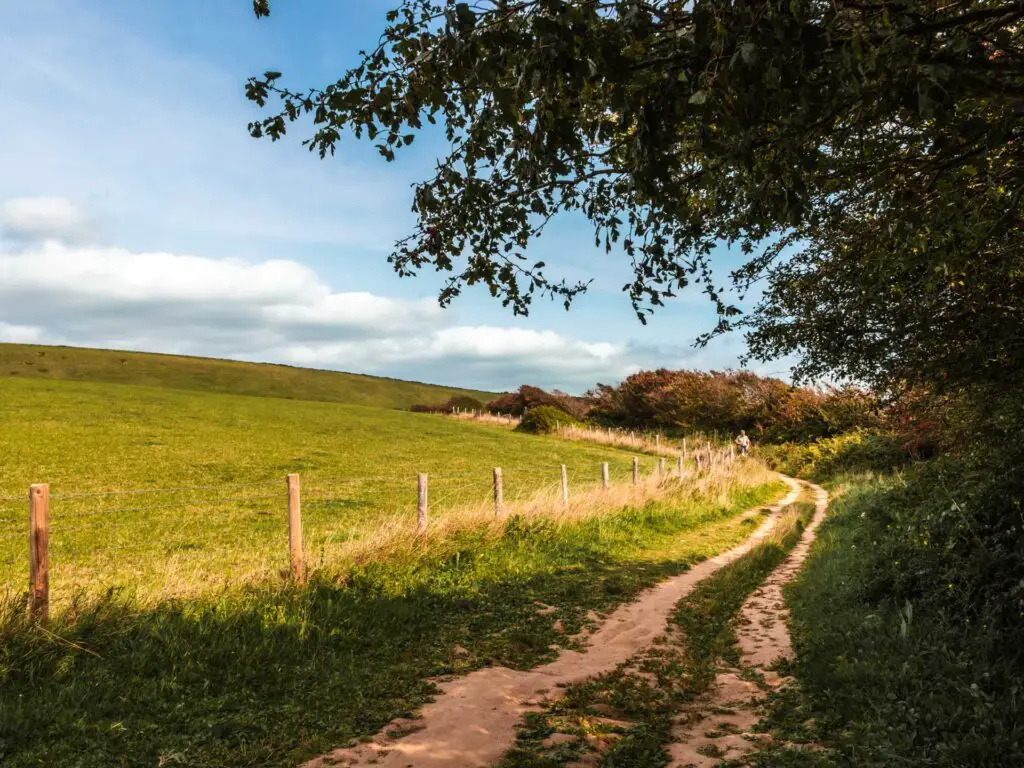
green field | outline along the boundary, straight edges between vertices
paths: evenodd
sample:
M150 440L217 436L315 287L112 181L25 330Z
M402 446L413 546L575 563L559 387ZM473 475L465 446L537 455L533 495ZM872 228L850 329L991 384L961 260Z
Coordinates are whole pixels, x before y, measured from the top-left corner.
M455 395L467 395L482 401L494 398L494 393L433 385L365 375L260 363L249 363L208 358L81 348L0 343L0 379L25 378L128 384L214 392L330 402L405 409L415 404L440 403Z
M778 499L786 487L756 473L744 482L729 481L726 493L694 494L684 485L661 499L583 519L507 518L496 531L465 530L384 559L356 565L342 578L315 578L306 590L283 585L226 591L187 602L164 602L148 607L119 595L83 602L42 632L24 621L24 605L0 602L0 763L6 768L73 765L82 768L170 765L210 768L229 766L289 767L329 749L372 734L394 718L414 712L436 692L431 679L497 664L526 669L553 658L559 648L579 648L575 634L590 621L588 611L607 612L662 578L680 572L748 536L761 520L742 517L739 512ZM552 607L552 612L538 613L538 601Z
M303 494L303 523L308 560L328 563L383 528L412 528L416 512L416 473L429 474L432 517L452 509L485 504L492 494L492 466L503 466L508 502L557 485L560 464L566 463L574 492L599 481L601 461L609 461L612 479L625 479L630 469L631 454L600 446L515 433L499 427L462 422L440 416L340 404L193 392L137 386L0 378L0 453L4 458L0 486L0 586L22 589L27 575L27 488L31 482L51 484L51 579L57 603L83 588L91 591L117 585L152 596L180 596L271 575L287 567L285 474L300 472ZM652 471L654 459L643 458L644 472Z
M191 387L0 377L0 765L288 766L339 744L373 733L391 719L415 710L435 692L430 678L496 663L527 668L553 657L556 647L577 647L573 634L641 589L743 539L758 522L738 513L778 498L785 488L754 461L710 473L693 482L630 485L632 453L590 443L517 433L501 427L381 407L188 390L202 383L180 372L169 379L192 381ZM51 623L42 629L25 618L27 487L37 481L51 484ZM286 473L301 475L305 553L312 570L308 587L287 580ZM430 535L415 537L416 474L430 477ZM503 467L508 515L493 515L492 467ZM561 463L567 465L572 503L564 512L556 498ZM598 491L601 462L609 462L614 489ZM642 456L642 473L652 475L656 458ZM538 600L553 612L537 613Z

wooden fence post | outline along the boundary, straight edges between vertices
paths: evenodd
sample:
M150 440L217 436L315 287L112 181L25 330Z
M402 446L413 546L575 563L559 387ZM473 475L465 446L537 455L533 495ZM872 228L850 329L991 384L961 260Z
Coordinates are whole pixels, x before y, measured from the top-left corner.
M30 551L30 601L29 605L30 619L37 623L47 623L49 616L48 534L49 498L49 484L34 484L29 487L30 535L29 539Z
M418 480L417 484L418 488L417 527L417 533L422 534L426 532L428 516L428 476L425 472L418 475Z
M493 470L495 515L500 516L503 512L503 484L502 469L496 466Z
M681 453L678 457L677 462L678 475L681 479L684 474L684 454Z
M295 473L287 474L290 568L292 577L299 583L303 583L305 579L301 515L300 474Z
M633 485L639 485L639 462L638 457L634 456L632 459L632 471Z
M682 441L682 456L684 460L685 460L687 453L687 441L685 437L684 437Z
M665 458L661 457L658 462L658 469L657 469L659 477L663 477L665 473Z
M657 432L655 441L656 449L660 450L660 433L658 433Z
M562 502L563 508L568 508L569 496L568 484L567 469L565 463L560 466L561 472L561 482Z
M609 466L607 462L602 462L602 484L604 489L608 489L610 487L609 474Z

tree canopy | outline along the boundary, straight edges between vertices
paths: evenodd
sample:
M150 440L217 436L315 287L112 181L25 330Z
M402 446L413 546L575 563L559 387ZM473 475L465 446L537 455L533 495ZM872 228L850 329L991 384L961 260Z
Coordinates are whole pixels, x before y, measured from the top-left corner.
M635 276L624 288L640 319L690 284L718 304L719 324L708 335L741 329L757 359L799 352L798 376L839 376L888 387L900 383L955 386L1024 384L1024 162L1024 0L785 0L476 0L405 0L387 15L379 44L333 84L293 87L275 70L250 79L245 93L266 112L249 126L252 136L281 139L296 121L306 125L308 148L328 157L347 132L370 141L390 161L428 124L437 124L450 143L433 176L415 185L415 230L395 246L389 260L401 276L432 268L451 274L439 298L446 305L467 285L482 284L516 313L526 313L535 295L551 294L569 304L587 285L566 283L529 257L530 246L554 215L576 210L593 224L596 244L630 258ZM716 247L724 242L743 251L746 263L727 277L742 295L756 285L763 298L746 314L725 300L725 279L715 272ZM254 1L257 16L269 14L268 0Z

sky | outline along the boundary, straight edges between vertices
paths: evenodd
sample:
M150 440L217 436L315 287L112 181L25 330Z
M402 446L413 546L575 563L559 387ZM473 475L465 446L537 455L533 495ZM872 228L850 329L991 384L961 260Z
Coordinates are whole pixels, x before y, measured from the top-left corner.
M330 83L377 41L392 0L311 0L273 3L270 19L255 20L249 0L142 2L119 0L0 0L0 81L4 118L0 123L0 340L178 353L328 368L500 391L525 383L577 392L653 367L716 369L737 368L743 338L729 335L700 350L691 343L714 324L714 310L697 291L685 291L642 326L621 289L631 275L627 260L594 247L592 229L580 218L557 219L528 255L547 263L547 275L595 281L568 313L560 303L537 299L529 317L517 317L482 290L469 289L446 310L435 301L444 275L398 278L385 260L394 242L412 230L411 184L426 177L446 145L431 136L387 164L368 142L347 138L333 159L321 160L301 147L301 127L280 143L251 139L245 126L262 114L242 93L246 77L271 69L285 73L281 83L301 87ZM786 378L789 367L778 361L754 370Z

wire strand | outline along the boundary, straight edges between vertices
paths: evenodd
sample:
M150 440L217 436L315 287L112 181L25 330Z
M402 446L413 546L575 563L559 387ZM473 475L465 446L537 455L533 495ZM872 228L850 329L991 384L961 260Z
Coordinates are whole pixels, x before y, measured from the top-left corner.
M89 498L104 496L127 495L140 495L162 493L194 491L220 490L229 488L238 489L266 488L272 481L268 480L257 484L224 484L201 486L186 486L159 488L140 488L116 489L101 491L58 493L51 494L51 500L62 499Z

